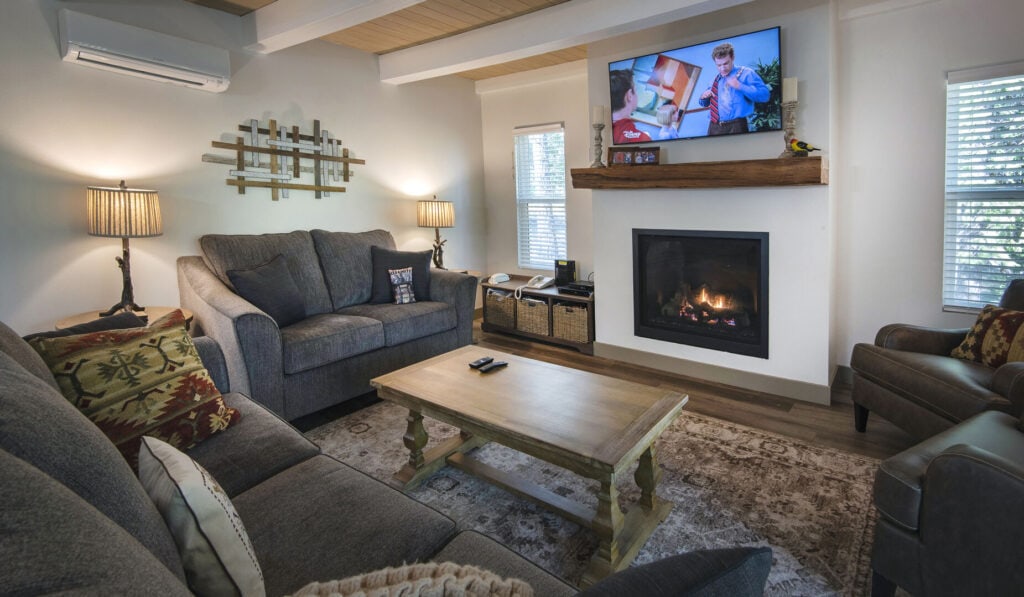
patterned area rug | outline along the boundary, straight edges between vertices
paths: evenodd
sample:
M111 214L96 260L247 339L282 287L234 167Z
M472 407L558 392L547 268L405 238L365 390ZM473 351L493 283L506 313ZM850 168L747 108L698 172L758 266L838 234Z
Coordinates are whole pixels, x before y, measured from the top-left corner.
M744 545L768 545L773 548L774 560L765 595L863 595L869 593L870 549L874 523L871 489L876 460L809 444L797 440L685 411L657 442L659 463L664 472L657 493L676 506L640 551L635 563L644 563L695 549ZM409 494L456 520L462 528L472 528L495 538L547 570L577 583L598 543L589 529L583 528L518 497L450 467L445 467ZM407 411L391 403L380 402L306 433L325 452L381 480L390 481L392 474L409 458L402 441ZM597 483L492 442L473 454L488 464L518 474L561 495L592 507L596 502ZM639 493L630 472L618 483L623 511L635 506ZM425 418L431 446L439 440L459 433L456 428Z

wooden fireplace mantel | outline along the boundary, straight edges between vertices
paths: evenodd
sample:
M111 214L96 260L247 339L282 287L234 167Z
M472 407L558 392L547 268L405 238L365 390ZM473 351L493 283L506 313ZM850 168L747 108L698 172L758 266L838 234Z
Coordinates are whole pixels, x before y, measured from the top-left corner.
M631 189L672 188L682 189L816 185L828 185L828 161L821 156L801 158L785 158L629 166L616 166L601 168L571 168L573 188L626 190Z

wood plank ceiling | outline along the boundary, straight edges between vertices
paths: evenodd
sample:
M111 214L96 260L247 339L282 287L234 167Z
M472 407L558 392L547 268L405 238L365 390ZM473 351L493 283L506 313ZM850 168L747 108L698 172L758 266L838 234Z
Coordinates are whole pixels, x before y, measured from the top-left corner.
M568 0L426 0L417 4L358 25L323 36L323 40L340 45L380 55L434 41L554 6ZM457 73L461 77L476 80L531 70L586 58L586 45L582 45L488 67ZM270 4L276 0L187 0L194 3L240 16Z

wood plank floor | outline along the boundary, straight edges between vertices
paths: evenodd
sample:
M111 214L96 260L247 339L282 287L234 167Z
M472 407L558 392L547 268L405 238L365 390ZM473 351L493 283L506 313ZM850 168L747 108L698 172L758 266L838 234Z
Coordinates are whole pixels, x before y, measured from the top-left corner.
M855 432L853 421L853 407L848 387L833 389L831 406L825 406L723 385L600 357L585 355L569 348L537 342L507 334L482 332L478 319L474 327L474 340L478 345L514 354L688 394L690 399L686 409L703 414L833 448L876 458L886 458L917 443L912 437L882 418L874 416L869 419L866 433Z

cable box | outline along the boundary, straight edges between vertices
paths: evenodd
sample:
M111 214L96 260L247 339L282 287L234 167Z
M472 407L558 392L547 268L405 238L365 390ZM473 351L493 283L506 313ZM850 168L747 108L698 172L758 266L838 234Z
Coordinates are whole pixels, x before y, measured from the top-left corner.
M591 297L594 292L594 283L590 281L576 281L557 287L559 292L576 296Z

